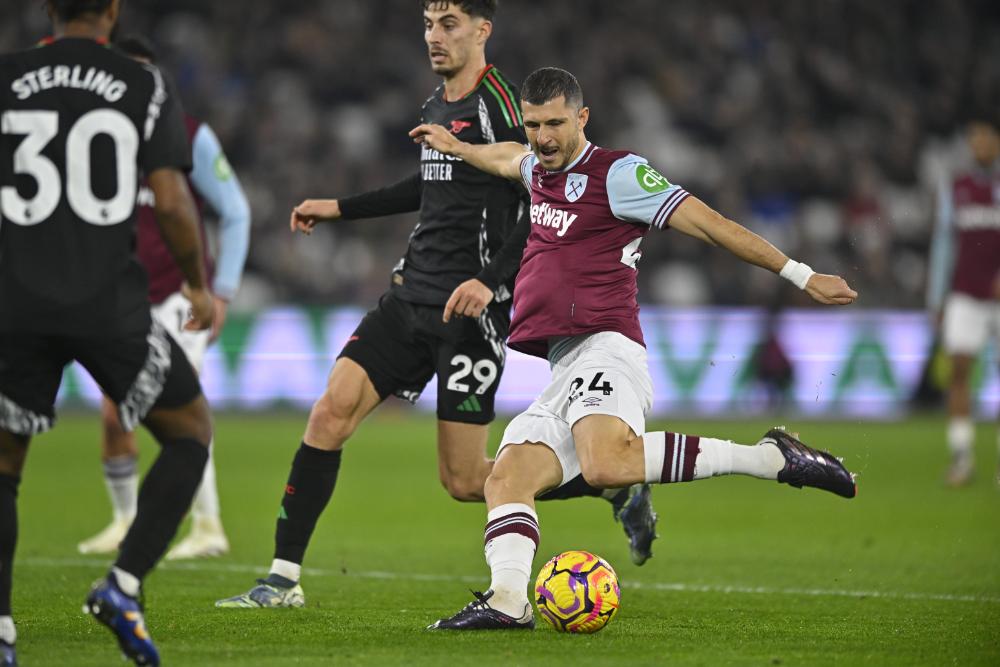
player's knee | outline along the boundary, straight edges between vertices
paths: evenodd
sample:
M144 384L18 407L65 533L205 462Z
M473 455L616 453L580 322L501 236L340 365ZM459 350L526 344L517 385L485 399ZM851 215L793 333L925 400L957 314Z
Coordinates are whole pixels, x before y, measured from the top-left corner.
M210 444L213 438L213 427L210 409L207 400L202 394L197 399L190 404L188 412L190 437L196 440L207 448Z
M348 393L327 391L314 403L309 422L310 429L320 431L326 439L333 440L341 443L351 436L358 423L358 410L360 402L359 398Z
M515 452L511 452L511 454L498 459L487 477L483 486L483 494L487 502L495 502L500 499L504 502L510 502L519 498L529 499L533 498L538 490L538 484L530 470L526 470L523 465L518 459Z
M592 461L587 464L581 463L581 473L585 481L591 486L597 488L608 488L618 486L618 476L612 468L606 465L601 461Z
M964 362L966 360L953 360L951 368L950 381L952 386L965 387L969 382L971 375L972 364Z
M101 409L102 427L105 442L109 442L119 438L124 433L117 410L117 406L111 401L104 399L101 403Z
M484 499L484 493L485 479L469 474L456 474L445 471L442 471L440 479L442 485L451 497L456 500L464 502L478 502Z
M579 456L582 476L589 485L598 488L607 488L620 486L622 477L619 464L622 459L616 453L620 448L608 445L609 446L590 448L587 455Z

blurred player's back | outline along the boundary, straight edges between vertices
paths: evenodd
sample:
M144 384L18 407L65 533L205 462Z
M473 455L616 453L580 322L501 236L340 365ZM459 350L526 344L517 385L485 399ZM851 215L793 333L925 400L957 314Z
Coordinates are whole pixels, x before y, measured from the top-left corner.
M167 90L159 72L130 60L96 40L66 38L0 59L0 105L3 109L0 152L15 154L14 162L0 166L2 226L0 243L0 326L47 333L70 330L83 334L105 331L112 322L118 331L137 330L149 326L145 276L132 253L138 177L137 158L150 170L186 144L173 138L153 135ZM163 144L153 149L148 144L152 138ZM92 169L91 164L109 165L106 169Z

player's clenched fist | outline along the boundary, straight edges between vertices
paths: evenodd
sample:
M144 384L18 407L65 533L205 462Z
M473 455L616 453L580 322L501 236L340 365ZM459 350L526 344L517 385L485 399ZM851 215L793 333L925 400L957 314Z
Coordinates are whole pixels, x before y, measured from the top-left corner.
M300 231L307 235L311 234L315 226L320 222L334 220L342 217L338 199L307 199L291 210L290 227L292 232Z
M185 324L184 329L191 331L208 329L212 326L215 315L215 308L213 296L209 290L202 288L192 288L185 282L181 288L182 295L191 302L191 311L189 320Z
M454 155L458 149L462 142L442 126L434 124L421 124L409 132L415 143L421 143L430 148L449 155Z
M804 289L816 302L832 305L847 305L852 303L858 298L858 293L849 287L845 280L838 276L816 273L811 276Z
M453 292L446 304L443 315L443 321L448 322L452 315L465 316L478 318L484 309L494 299L494 292L482 282L476 279L470 279L459 285Z

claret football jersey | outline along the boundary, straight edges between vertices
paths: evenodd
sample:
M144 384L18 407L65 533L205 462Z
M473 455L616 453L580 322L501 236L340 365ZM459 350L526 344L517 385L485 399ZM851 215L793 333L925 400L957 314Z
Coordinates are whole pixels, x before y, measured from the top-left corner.
M953 289L981 300L993 299L994 280L1000 279L1000 167L989 171L980 170L965 174L955 179L952 189L952 217L957 239L957 249L953 279Z
M549 339L593 333L613 331L644 345L638 318L637 269L642 239L650 227L666 228L673 213L689 195L684 189L667 181L641 157L624 151L607 150L587 143L576 160L560 172L544 171L534 154L527 155L521 163L521 177L531 193L530 232L514 291L510 347L535 356L547 356Z

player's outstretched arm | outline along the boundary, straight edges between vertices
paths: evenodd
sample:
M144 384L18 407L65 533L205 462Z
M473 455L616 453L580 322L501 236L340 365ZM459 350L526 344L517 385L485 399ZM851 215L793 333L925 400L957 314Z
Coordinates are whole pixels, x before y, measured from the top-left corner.
M354 220L387 216L420 210L422 200L422 179L419 171L393 184L366 192L336 199L308 199L292 210L290 225L292 232L300 231L309 235L318 223L341 219Z
M155 196L155 209L156 219L165 242L186 279L185 295L192 303L192 319L185 325L185 329L208 329L212 324L214 313L213 298L208 288L202 261L203 253L195 206L184 173L174 168L159 168L148 174L148 183Z
M779 274L803 289L817 302L832 305L849 305L859 296L840 276L814 273L807 265L792 261L783 253L763 238L735 222L726 218L696 198L691 195L680 204L670 220L670 226L679 231L714 245L724 247L742 260Z
M319 222L333 221L342 217L338 199L307 199L292 209L290 220L290 228L292 232L300 231L309 236Z
M522 145L515 142L504 142L492 144L470 144L459 140L442 126L433 124L421 124L409 132L415 143L421 144L445 154L454 156L483 171L494 175L513 180L521 180L520 166L521 160L530 152Z

